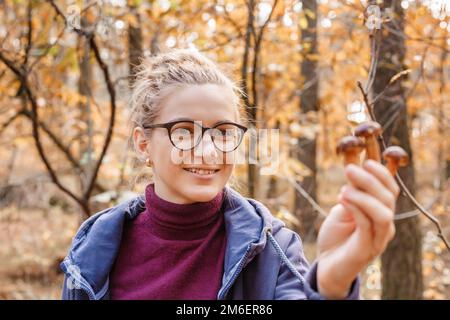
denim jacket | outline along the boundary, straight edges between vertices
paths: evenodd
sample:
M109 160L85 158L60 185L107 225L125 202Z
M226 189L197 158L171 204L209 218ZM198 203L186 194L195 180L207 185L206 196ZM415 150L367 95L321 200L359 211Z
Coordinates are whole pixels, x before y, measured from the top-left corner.
M287 228L281 220L274 217L264 205L256 200L244 197L230 187L225 187L224 207L224 216L227 240L221 287L217 296L217 300L240 299L267 300L324 299L318 292L316 282L317 263L310 268L303 252L301 239L298 234ZM99 212L88 219L80 226L67 255L60 266L65 274L62 292L62 299L87 300L110 299L109 275L119 251L125 221L136 218L145 208L145 196L141 195ZM357 277L352 285L347 299L359 299L359 281Z

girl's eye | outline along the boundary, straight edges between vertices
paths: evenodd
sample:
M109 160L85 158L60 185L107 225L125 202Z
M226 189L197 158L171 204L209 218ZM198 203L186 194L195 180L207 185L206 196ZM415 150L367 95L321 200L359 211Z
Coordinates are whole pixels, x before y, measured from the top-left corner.
M173 127L170 134L170 138L173 145L179 149L184 150L188 150L192 149L195 145L194 129L194 125L190 123L185 124L181 123Z
M172 133L185 134L193 134L194 132L194 124L190 123L186 122L188 123L180 123L176 125L172 128Z
M188 128L177 128L172 131L172 135L178 135L182 136L185 135L189 135L193 133L193 129L192 131Z
M217 128L213 130L212 135L217 138L226 139L230 139L236 136L236 130L231 128Z

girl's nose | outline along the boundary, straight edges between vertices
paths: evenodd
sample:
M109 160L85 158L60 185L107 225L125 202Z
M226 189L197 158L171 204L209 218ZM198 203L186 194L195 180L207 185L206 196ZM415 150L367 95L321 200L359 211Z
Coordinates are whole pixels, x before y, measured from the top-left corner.
M211 135L207 132L205 132L205 133L202 140L202 155L206 163L216 163L216 162L218 158L218 153L212 139Z

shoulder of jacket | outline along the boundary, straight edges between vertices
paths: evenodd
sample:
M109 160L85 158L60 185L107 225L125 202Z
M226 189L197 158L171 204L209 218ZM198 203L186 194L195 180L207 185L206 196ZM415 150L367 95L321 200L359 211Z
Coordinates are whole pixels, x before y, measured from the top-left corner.
M81 239L89 230L95 223L100 223L106 220L107 222L109 216L120 211L126 214L133 214L143 202L138 201L143 199L141 195L134 198L123 201L113 206L104 209L95 213L88 218L82 223L77 232L74 239Z

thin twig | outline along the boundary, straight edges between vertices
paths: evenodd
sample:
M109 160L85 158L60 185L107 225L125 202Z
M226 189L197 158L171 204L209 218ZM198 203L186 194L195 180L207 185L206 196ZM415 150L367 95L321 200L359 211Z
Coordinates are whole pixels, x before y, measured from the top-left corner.
M450 251L450 245L448 241L442 232L442 228L437 218L432 214L427 211L414 197L406 186L401 178L397 172L396 179L401 189L404 193L422 214L426 216L436 227L438 231L438 235L443 241L449 251ZM369 112L370 116L373 121L377 121L373 114L373 110L369 102L368 98L368 94L364 90L361 83L358 80L358 86L363 96L364 102ZM380 134L381 141L383 151L387 146L384 139L382 134Z
M375 32L370 36L371 42L371 57L373 57L371 60L369 69L368 78L365 91L368 92L370 91L372 86L375 79L376 71L377 70L378 58L380 50L380 38L381 32L380 34L379 30L376 29L372 32Z
M296 190L299 193L309 202L316 212L317 211L322 217L326 217L329 215L320 206L308 193L300 184L293 179L288 177L286 177L279 175L275 175L278 177L284 179L290 183Z
M326 218L328 215L324 209L312 198L309 194L296 180L291 178L288 176L282 175L277 173L273 174L278 178L286 181L291 184L298 193L299 193L308 201L315 211L317 211L321 216ZM260 168L262 167L259 163L255 165Z

